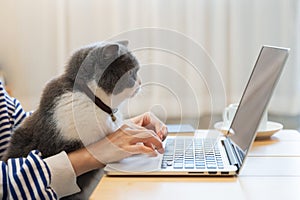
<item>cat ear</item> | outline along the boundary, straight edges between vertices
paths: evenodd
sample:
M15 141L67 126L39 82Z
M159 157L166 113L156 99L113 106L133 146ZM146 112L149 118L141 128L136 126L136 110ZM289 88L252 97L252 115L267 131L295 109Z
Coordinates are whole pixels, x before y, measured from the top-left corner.
M121 41L117 41L117 43L118 43L125 46L125 47L129 47L128 46L129 41L127 40L123 40Z
M108 59L114 57L116 55L118 55L119 47L117 44L110 44L106 46L105 46L103 50L103 57L104 59Z

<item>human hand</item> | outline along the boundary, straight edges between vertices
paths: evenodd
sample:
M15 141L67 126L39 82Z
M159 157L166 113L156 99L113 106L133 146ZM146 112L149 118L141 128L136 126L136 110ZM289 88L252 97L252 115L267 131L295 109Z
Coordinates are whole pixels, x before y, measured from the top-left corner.
M125 158L135 154L148 154L152 156L157 154L157 150L160 154L164 152L163 146L160 137L152 130L133 124L126 123L122 126L115 132L109 135L103 139L93 144L86 147L89 152L100 162L103 164L105 164L118 161Z
M157 134L162 141L166 138L168 132L167 130L167 126L157 118L154 114L150 112L146 112L146 113L130 119L129 121L130 121L137 125L153 131Z

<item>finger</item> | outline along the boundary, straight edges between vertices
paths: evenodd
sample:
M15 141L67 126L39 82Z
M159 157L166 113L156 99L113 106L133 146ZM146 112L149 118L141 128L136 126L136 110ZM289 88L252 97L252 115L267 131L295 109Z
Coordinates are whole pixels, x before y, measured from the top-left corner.
M147 154L151 157L156 157L158 155L157 151L152 151L154 152Z
M165 151L163 147L161 148L157 148L157 151L161 154L163 154Z
M131 135L133 136L132 137L131 141L132 145L134 143L142 142L142 143L154 141L160 141L159 137L158 137L154 131L149 130L145 129L146 130L132 130L130 131L135 133Z
M149 147L150 148L154 149L152 150L156 150L160 153L163 154L164 152L164 148L159 148L155 146L151 143L149 142L145 142L144 145Z
M144 147L140 147L141 148L139 153L138 151L138 154L146 154L151 157L154 157L158 155L157 151L156 151L154 146L150 144L147 144L147 145L140 143L135 145L145 145ZM152 151L151 151L148 149L143 148L146 147L148 147L152 149ZM132 149L136 149L138 147L135 147Z
M146 126L150 124L151 124L152 120L154 115L150 112L146 112L143 116L142 120L143 118L143 121L142 126Z
M145 119L145 115L147 115L145 112L144 114L134 117L130 119L129 119L132 123L142 126L145 120L144 117Z
M150 130L152 130L159 136L162 141L166 138L168 132L167 130L167 126L163 123L159 121L155 121L155 124L152 125L152 124L147 125L146 128Z
M125 124L120 128L124 134L129 135L135 135L144 133L150 131L145 128L129 122L125 122L127 123Z
M150 122L150 124L148 124L153 126L156 133L164 131L164 130L166 127L166 125L158 118L153 114L151 112L149 115L151 119Z
M149 130L151 130L157 133L158 131L154 124L150 124L152 123L149 124L145 126L144 127Z
M157 156L157 154L156 147L151 143L147 142L142 144L145 145L145 146L150 148L153 149L153 152L149 153L146 153L150 156Z
M142 139L146 138L145 139L153 137L158 137L156 133L153 131L146 129L142 127L143 128L137 129L132 129L130 128L125 131L128 136L129 134L132 139L132 143L133 142L135 143L141 141L138 139Z
M150 112L146 112L148 113L144 113L144 114L126 121L126 124L133 129L142 130L145 128L153 131L158 135L161 140L163 140L166 138L167 134L167 128L165 124L158 119L155 115ZM133 123L138 121L141 120L144 122L140 122L137 124ZM145 127L140 127L143 126Z
M164 151L163 145L161 139L156 136L152 136L154 137L149 138L148 137L146 142L150 142L153 146L154 144L155 149L156 149L161 153L165 152Z
M131 142L133 143L137 143L141 142L148 146L149 148L153 148L158 150L159 153L163 153L164 151L163 145L160 138L156 135L155 134L151 134L151 135L139 137L135 137Z
M121 125L121 129L127 130L128 129L132 129L145 130L145 127L141 126L142 125L137 124L130 120L125 120L122 126Z
M164 125L164 127L163 125L161 129L158 133L158 135L163 142L166 138L168 134L168 131L167 126Z
M154 150L153 149L142 144L135 144L133 145L129 145L127 148L126 146L126 150L132 154L151 154L156 151Z

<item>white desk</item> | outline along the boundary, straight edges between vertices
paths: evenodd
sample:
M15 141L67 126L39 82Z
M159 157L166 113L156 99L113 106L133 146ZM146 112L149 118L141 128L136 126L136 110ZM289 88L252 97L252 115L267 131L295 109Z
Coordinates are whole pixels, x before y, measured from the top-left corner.
M128 200L157 200L165 199L169 200L186 199L236 199L240 200L244 199L251 200L253 199L258 200L276 199L281 200L300 199L300 133L293 130L282 130L274 135L268 140L255 141L252 149L244 167L241 173L238 177L147 177L112 177L104 176L93 193L90 199L97 200L97 199Z

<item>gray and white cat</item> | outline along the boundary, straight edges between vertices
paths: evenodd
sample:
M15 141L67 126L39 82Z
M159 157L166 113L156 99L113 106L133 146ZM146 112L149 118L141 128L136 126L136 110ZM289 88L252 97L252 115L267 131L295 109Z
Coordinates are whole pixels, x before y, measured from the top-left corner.
M105 42L93 44L82 48L76 51L68 62L64 73L47 84L43 92L38 109L19 126L14 132L10 142L8 149L2 159L7 160L8 158L26 156L31 150L36 149L40 151L45 158L63 151L70 152L95 142L118 129L122 123L122 117L120 112L109 114L96 106L93 97L89 97L85 89L87 85L89 91L114 111L125 99L133 97L139 89L141 82L137 75L139 65L135 57L130 52L127 47L128 41L121 41L119 42ZM83 182L79 176L77 182L85 194L84 188L87 184L85 180L91 177L82 175ZM70 199L83 199L80 195L67 197Z

